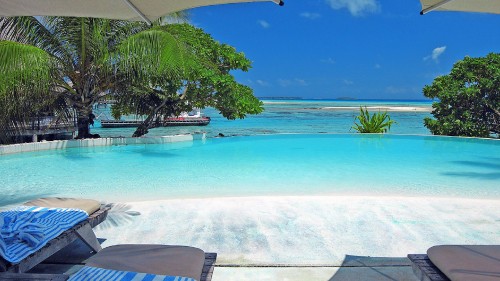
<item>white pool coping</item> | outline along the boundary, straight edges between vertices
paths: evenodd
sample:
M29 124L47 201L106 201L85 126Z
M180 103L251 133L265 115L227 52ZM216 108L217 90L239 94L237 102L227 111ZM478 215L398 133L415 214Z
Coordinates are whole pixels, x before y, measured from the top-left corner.
M128 137L106 138L91 139L71 140L44 141L40 142L5 145L0 145L0 156L4 155L28 152L47 150L57 150L70 148L87 147L112 146L113 145L127 145L150 144L163 144L179 142L186 142L206 139L206 133L202 133L200 134L192 134L155 137L142 137L136 138Z
M5 145L0 145L0 156L10 154L48 150L81 147L96 147L101 146L124 145L153 144L162 144L180 142L185 142L197 140L203 140L207 138L205 133L197 133L193 134L175 135L169 136L141 137L137 138L127 137L114 137L93 139L71 140L44 141L40 142ZM363 134L361 135L400 136L404 136L442 138L471 139L477 139L500 142L500 139L490 138L465 137L457 136L429 135L411 134ZM280 133L276 134L256 134L251 136L293 135L304 135L304 133ZM348 134L342 133L328 133L316 135L359 135L361 134L355 133ZM242 137L247 135L238 135ZM230 138L234 136L226 136Z

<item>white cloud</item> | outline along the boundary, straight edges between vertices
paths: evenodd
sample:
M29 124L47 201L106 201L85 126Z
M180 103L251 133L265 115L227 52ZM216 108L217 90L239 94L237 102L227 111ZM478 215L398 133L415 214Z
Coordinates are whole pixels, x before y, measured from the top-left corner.
M324 59L321 60L322 63L331 64L335 64L336 62L335 60L329 57L330 58Z
M305 18L313 20L317 19L321 17L321 15L317 13L304 12L300 14L300 16Z
M295 80L294 78L295 83L301 86L306 86L308 85L306 81L305 80L296 78Z
M344 8L348 9L352 16L362 16L367 13L375 13L380 11L380 4L375 0L326 0L330 7L336 10L342 9Z
M431 55L424 57L424 61L426 61L430 59L435 60L433 61L438 62L439 57L444 53L447 47L445 46L441 46L443 47L438 47L433 50Z
M381 65L377 63L377 64L374 65L375 70L376 69L380 69L381 67Z
M353 85L354 83L354 82L350 80L344 79L343 82L344 84L349 85Z
M257 81L256 79L256 83L261 86L265 87L270 86L270 83L266 81L258 79Z
M270 25L267 21L263 20L259 20L256 22L262 26L260 27L266 28L266 29L270 27Z
M282 87L287 87L291 85L291 80L285 79L278 79L278 84Z
M308 83L303 79L296 78L294 79L278 79L278 84L282 87L301 86L308 86Z
M395 95L408 94L412 94L419 93L419 89L414 87L400 87L391 85L386 87L385 90L387 93Z

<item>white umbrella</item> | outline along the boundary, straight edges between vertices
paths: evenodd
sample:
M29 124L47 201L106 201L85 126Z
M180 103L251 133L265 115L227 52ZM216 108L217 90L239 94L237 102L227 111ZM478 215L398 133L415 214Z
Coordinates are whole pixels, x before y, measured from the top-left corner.
M87 17L129 20L141 20L148 23L171 13L191 8L221 4L249 2L257 2L270 1L283 6L283 0L0 0L0 16L58 16L81 17Z
M480 12L489 13L500 14L500 0L420 0L422 6L422 10L420 13L422 15L434 10L441 11L451 11L474 12Z

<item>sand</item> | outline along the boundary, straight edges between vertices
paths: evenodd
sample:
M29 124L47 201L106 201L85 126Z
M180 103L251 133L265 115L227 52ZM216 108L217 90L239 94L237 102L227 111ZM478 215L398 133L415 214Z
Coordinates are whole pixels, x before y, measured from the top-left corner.
M432 107L428 107L422 106L423 107L405 106L369 106L365 107L362 108L366 108L369 111L378 111L399 112L432 112L433 108ZM320 109L325 110L342 111L340 110L353 111L359 111L360 107L353 107L343 106L341 107L327 107L319 108Z
M136 216L128 216L121 211L111 211L108 221L96 229L97 236L106 239L103 246L125 243L156 243L189 245L201 248L208 252L217 252L219 264L260 265L264 264L317 265L333 266L342 264L346 255L380 257L404 257L410 253L424 253L430 246L438 244L500 244L500 200L445 198L334 196L304 197L255 197L188 199L134 202L127 203L131 211L141 213Z

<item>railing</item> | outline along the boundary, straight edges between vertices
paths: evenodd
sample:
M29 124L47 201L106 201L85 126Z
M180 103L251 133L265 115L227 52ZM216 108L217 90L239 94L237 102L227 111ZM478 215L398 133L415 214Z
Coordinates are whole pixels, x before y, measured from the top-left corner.
M57 133L64 132L68 132L76 130L76 120L64 120L56 121L57 117L53 116L45 116L41 117L35 117L31 118L28 122L21 123L17 123L17 129L22 135L45 134Z

